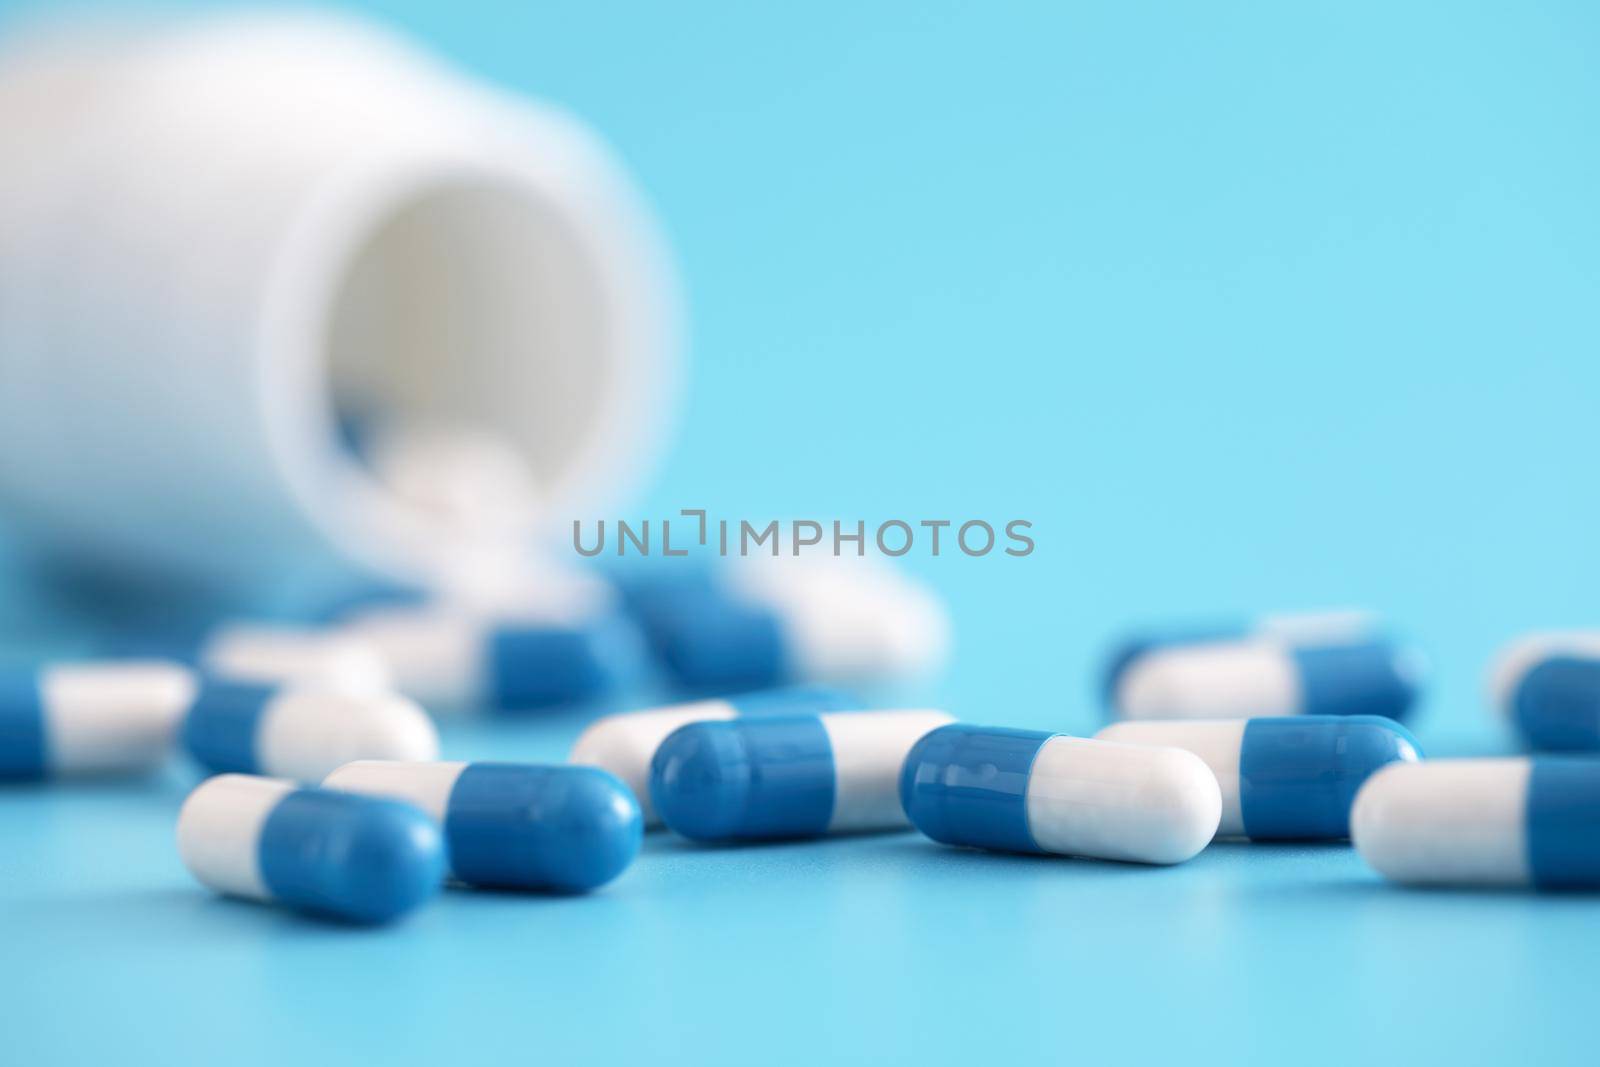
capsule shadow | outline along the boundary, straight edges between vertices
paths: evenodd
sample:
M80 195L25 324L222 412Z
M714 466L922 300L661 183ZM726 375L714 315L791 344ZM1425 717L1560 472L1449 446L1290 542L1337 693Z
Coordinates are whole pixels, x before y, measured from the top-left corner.
M1166 865L1098 858L1038 853L996 851L944 845L924 838L913 837L896 843L897 854L907 861L936 865L949 870L968 870L972 871L1005 869L1042 871L1058 870L1064 873L1093 874L1103 877L1148 877L1151 873L1194 865L1200 861L1199 857L1184 864Z

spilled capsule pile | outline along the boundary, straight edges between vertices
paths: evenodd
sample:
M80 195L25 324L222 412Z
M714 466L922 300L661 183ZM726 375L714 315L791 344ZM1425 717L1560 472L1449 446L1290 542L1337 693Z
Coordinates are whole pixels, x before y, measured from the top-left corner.
M614 882L638 858L644 829L657 824L690 841L717 844L915 829L938 845L1161 866L1187 862L1215 839L1348 841L1371 868L1394 883L1600 889L1600 761L1571 756L1429 761L1399 719L1416 700L1416 657L1366 615L1273 617L1246 625L1149 630L1118 647L1103 674L1114 721L1093 738L961 723L942 710L872 710L854 695L815 685L776 685L895 677L920 664L896 619L912 603L871 585L842 598L836 573L816 581L742 577L726 588L666 586L625 590L626 606L667 675L689 692L753 683L766 689L597 718L578 736L564 765L444 760L430 713L467 707L501 710L581 702L613 689L625 672L611 614L530 611L509 599L435 605L409 598L362 607L325 630L234 623L157 661L51 663L0 672L0 778L37 778L150 770L179 749L206 775L178 816L179 856L198 882L221 893L362 924L401 919L449 884L537 893L589 893ZM1490 689L1523 741L1539 751L1600 749L1600 633L1537 634L1510 645L1493 669Z

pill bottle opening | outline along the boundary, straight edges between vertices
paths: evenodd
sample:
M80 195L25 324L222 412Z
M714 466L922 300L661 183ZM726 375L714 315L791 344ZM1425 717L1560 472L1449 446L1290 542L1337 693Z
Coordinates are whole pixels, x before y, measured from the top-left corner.
M386 569L416 570L415 562L467 540L527 535L554 499L568 495L615 433L622 344L598 255L568 205L549 200L519 178L465 173L431 177L393 195L353 234L329 279L321 342L327 404L325 432L335 458L335 483L326 494L343 513L337 532L359 558L387 552Z

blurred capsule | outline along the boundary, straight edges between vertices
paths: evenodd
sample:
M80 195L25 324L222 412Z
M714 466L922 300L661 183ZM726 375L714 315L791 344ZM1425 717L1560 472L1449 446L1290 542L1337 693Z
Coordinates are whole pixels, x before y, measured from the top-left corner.
M1551 756L1532 758L1434 760L1392 764L1374 774L1359 791L1352 812L1352 837L1357 850L1370 867L1390 880L1409 884L1475 886L1529 886L1540 889L1600 889L1600 759Z
M170 754L179 722L194 696L196 684L192 673L176 663L110 661L0 667L0 779L27 779L95 773L143 771L159 765Z
M1097 739L1122 743L1177 747L1196 754L1212 769L1222 792L1222 813L1217 835L1255 840L1348 838L1350 809L1360 785L1375 771L1394 761L1416 762L1421 752L1412 734L1393 720L1371 716L1303 716L1241 720L1176 720L1115 723L1099 731Z
M584 893L617 878L637 856L642 839L642 822L636 799L616 777L598 768L497 763L357 761L337 769L323 782L327 788L397 798L417 805L443 827L453 876L467 885Z
M674 680L690 691L724 692L800 683L859 684L897 680L929 670L943 659L948 643L948 621L942 605L927 589L891 569L862 562L781 558L743 561L704 581L681 575L669 581L665 590L645 591L649 581L641 576L624 598L644 627L653 649Z
M642 653L636 633L624 621L612 616L584 617L570 620L559 617L488 618L446 606L373 608L350 621L343 631L374 645L388 662L398 689L434 709L485 708L503 710L530 709L590 700L616 688L635 673Z
M440 831L422 810L401 802L319 789L301 789L286 781L235 774L212 777L192 791L180 811L177 832L180 859L198 881L219 893L285 905L354 922L375 924L393 921L436 895L445 871L445 851Z
M1495 705L1502 709L1530 747L1540 751L1600 751L1600 631L1570 631L1531 634L1508 645L1496 659L1491 671L1490 688Z
M649 766L663 740L678 728L694 722L727 720L743 716L784 716L846 710L860 703L837 691L821 687L798 687L753 692L718 700L709 700L611 715L597 719L581 733L567 758L570 763L602 767L622 780L636 795L647 827L660 825L649 797Z
M1391 641L1357 613L1343 612L1329 615L1273 617L1248 627L1217 628L1185 634L1149 635L1124 642L1111 657L1105 683L1109 704L1116 717L1129 719L1240 718L1300 714L1370 714L1399 719L1410 709L1419 691L1422 668L1417 652Z
M203 684L183 723L183 744L191 756L211 774L233 772L316 782L341 765L360 759L429 760L438 758L439 739L431 719L413 702L396 694L358 694L318 688L292 687L280 688L208 680Z

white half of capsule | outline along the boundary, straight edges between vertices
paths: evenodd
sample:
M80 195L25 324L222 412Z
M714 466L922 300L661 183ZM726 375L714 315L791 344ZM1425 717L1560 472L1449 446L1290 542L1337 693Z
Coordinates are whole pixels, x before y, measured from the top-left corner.
M263 901L271 899L260 868L260 838L267 818L284 797L299 787L289 781L228 773L207 779L188 796L180 811L177 830L178 848L182 862L200 883L225 894Z
M1221 812L1216 834L1222 837L1235 837L1244 835L1239 768L1247 720L1187 720L1113 723L1099 731L1095 739L1126 744L1176 747L1195 754L1208 766L1216 780L1221 797Z
M1124 719L1205 719L1265 717L1294 714L1301 708L1304 697L1299 673L1288 647L1274 639L1249 639L1237 641L1220 641L1158 649L1137 658L1124 673L1116 688L1115 705Z
M1571 630L1533 633L1517 638L1502 648L1491 665L1488 683L1492 704L1503 711L1510 713L1516 690L1528 672L1545 659L1565 655L1600 658L1600 631Z
M1528 787L1532 764L1526 759L1462 759L1390 764L1372 775L1358 792L1352 809L1351 829L1354 846L1368 865L1391 881L1416 884L1463 884L1493 886L1521 886L1530 883L1526 823Z
M769 559L751 558L730 569L730 581L739 595L770 610L782 620L789 643L787 651L797 677L808 680L848 683L921 675L937 667L947 655L950 641L948 616L944 606L930 590L889 567L858 560Z
M232 681L272 685L311 683L357 692L378 692L392 686L391 670L377 646L354 635L327 630L237 623L230 623L212 632L206 640L200 658L207 672Z
M488 692L486 644L489 622L464 610L403 606L366 610L347 623L342 633L374 646L388 666L396 689L432 708L453 710L478 704Z
M396 694L352 694L331 690L291 688L273 696L263 710L255 737L257 765L268 775L315 783L340 766L356 760L434 760L439 754L439 737L431 718L414 702Z
M1028 827L1037 846L1053 853L1157 864L1178 864L1198 854L1215 836L1221 815L1221 796L1216 778L1200 757L1177 748L1139 746L1056 735L1043 744L1034 758L1025 796Z
M404 800L419 808L441 825L445 822L450 798L462 773L469 765L466 761L398 762L381 760L360 760L341 766L328 775L322 784L325 788Z
M39 682L48 765L53 773L72 774L145 768L159 765L172 750L179 724L197 689L193 673L174 663L130 662L67 664L45 668Z
M928 732L955 721L952 715L934 710L896 710L892 711L825 713L818 716L827 734L833 755L835 778L834 806L828 832L854 832L903 826L909 824L898 793L901 773L909 750Z
M720 700L707 700L672 706L611 715L595 720L581 733L568 756L569 763L599 767L612 773L625 783L638 800L645 825L651 827L661 825L650 800L649 783L650 765L662 742L677 729L694 722L731 720L738 717L738 710L731 702Z

